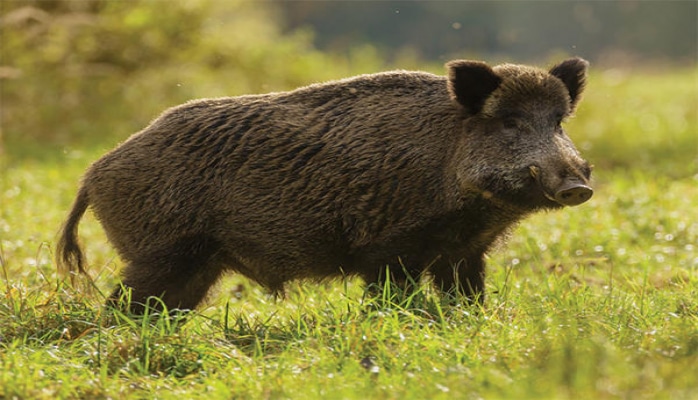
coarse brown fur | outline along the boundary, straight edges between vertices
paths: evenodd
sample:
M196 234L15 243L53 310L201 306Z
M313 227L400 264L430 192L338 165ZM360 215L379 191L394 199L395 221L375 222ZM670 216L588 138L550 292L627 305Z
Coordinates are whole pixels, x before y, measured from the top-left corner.
M283 291L284 283L295 279L315 280L346 275L359 275L369 283L382 283L389 268L393 280L401 283L429 272L440 289L481 299L484 288L484 253L515 223L533 211L583 203L591 194L588 184L590 170L560 126L561 121L573 112L583 88L587 62L572 58L547 71L520 65L502 65L492 68L478 61L454 61L447 64L448 78L420 72L399 71L367 75L302 88L290 92L192 101L171 109L95 163L88 169L58 245L58 262L66 269L86 270L77 238L77 223L90 206L125 263L122 286L132 290L132 310L137 311L150 296L160 297L169 308L193 309L224 271L237 271L273 291ZM110 298L113 303L123 294L119 287Z

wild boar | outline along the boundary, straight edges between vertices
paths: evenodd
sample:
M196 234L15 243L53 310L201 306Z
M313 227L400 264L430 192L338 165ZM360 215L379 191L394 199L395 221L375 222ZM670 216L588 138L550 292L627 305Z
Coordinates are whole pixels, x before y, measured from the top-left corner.
M477 61L458 60L447 63L447 77L421 72L395 71L354 77L278 93L195 100L170 109L92 165L86 173L59 240L57 258L63 269L84 272L86 267L77 236L78 222L90 206L124 263L122 284L110 295L109 302L140 313L149 297L158 297L170 309L194 309L225 270L238 272L274 292L283 292L285 282L296 279L315 280L344 276L360 276L368 283L382 284L387 277L399 284L430 274L440 290L482 302L485 276L484 253L519 220L535 211L582 204L592 196L589 164L583 160L560 124L574 112L584 88L588 63L579 57L566 60L548 70L509 64L492 67ZM125 287L131 291L131 306L119 302Z

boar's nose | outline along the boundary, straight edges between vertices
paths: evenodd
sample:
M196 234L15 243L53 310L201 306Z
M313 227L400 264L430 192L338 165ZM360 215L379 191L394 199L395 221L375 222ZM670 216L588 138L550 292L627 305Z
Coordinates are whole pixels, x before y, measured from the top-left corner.
M554 197L557 202L565 206L575 206L584 203L592 197L593 193L593 189L590 187L577 181L571 181L567 180L557 191Z

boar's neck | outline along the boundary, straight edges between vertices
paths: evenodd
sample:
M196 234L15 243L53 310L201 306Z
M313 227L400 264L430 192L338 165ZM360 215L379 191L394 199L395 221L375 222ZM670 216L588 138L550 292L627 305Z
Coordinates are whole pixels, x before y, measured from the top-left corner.
M435 239L448 243L454 246L476 252L485 252L516 223L528 213L526 211L482 194L473 194L457 200L457 206L450 211L437 218L432 227Z

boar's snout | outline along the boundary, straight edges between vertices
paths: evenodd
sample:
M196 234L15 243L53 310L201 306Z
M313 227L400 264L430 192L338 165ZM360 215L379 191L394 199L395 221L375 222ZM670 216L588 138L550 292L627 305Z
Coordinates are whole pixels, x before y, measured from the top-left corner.
M583 203L589 200L593 194L593 189L587 184L588 178L588 173L585 174L586 179L581 176L571 175L564 177L560 177L555 174L542 174L540 167L533 165L529 167L529 173L538 184L545 198L557 205L562 206L575 206Z
M575 206L584 203L592 197L593 193L593 189L575 179L566 179L555 193L554 198L557 202L565 206Z

